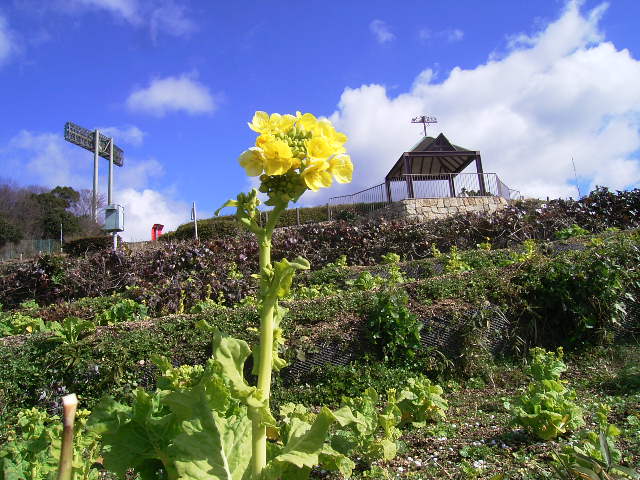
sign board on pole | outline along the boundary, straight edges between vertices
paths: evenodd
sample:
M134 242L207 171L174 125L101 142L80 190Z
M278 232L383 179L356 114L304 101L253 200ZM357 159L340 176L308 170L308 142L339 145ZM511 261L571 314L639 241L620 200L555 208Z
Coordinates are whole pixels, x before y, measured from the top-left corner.
M64 130L64 136L65 140L84 148L94 153L95 147L95 132L87 129L71 122L66 122ZM109 160L111 139L99 133L99 156ZM113 146L114 160L114 164L121 167L123 166L124 157L124 153L122 149L115 145Z

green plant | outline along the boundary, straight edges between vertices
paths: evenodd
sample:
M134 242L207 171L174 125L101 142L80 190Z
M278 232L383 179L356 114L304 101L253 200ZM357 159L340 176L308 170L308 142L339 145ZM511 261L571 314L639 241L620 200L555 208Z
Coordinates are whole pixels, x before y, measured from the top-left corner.
M49 330L53 335L49 339L52 341L59 342L70 345L77 343L80 339L96 329L96 325L92 321L86 320L76 317L67 317L60 323L55 321L51 322L47 325Z
M569 227L560 230L555 233L557 239L564 240L577 236L588 235L590 232L576 224L574 224Z
M432 383L427 377L420 377L407 379L408 386L400 391L397 400L397 404L402 413L402 423L417 426L423 426L428 422L437 422L446 418L446 411L448 408L448 404L446 400L442 398L443 390L439 385Z
M530 383L525 392L518 398L513 406L506 402L505 407L510 410L513 416L513 423L524 427L537 437L546 441L554 438L569 430L573 430L583 425L582 409L573 402L575 398L575 392L568 390L559 378L566 369L566 364L562 361L563 352L560 347L557 352L548 352L541 348L533 348L530 353L532 358L528 371L534 381Z
M147 315L148 310L146 306L131 299L123 299L96 316L96 322L100 325L110 325L123 322L136 321L144 319Z
M0 479L46 480L55 474L60 456L60 438L62 431L62 424L59 418L51 416L40 410L34 408L18 412L16 425L8 434L8 441L0 447ZM73 472L75 480L95 480L99 478L99 471L91 467L99 455L99 448L98 437L87 428L87 420L90 412L86 410L77 411L73 460Z
M394 390L388 390L386 403L380 407L381 400L375 389L369 387L361 397L343 397L343 408L347 408L354 415L354 421L337 431L331 433L328 442L333 449L340 453L361 458L366 465L375 460L391 460L397 455L397 441L401 434L397 427L400 423L402 414L397 404Z
M295 271L309 269L309 262L300 256L292 261L285 259L271 263L272 231L291 200L297 201L307 189L316 190L330 185L333 179L346 184L351 180L353 166L343 147L346 137L335 130L328 120L318 120L311 114L293 116L256 112L250 127L260 133L255 146L241 154L239 162L249 176L260 176L261 184L259 190L270 198L264 204L273 207L264 226L260 224L258 190L254 189L248 194L242 193L221 207L236 207L236 221L256 236L259 249L259 277L258 306L260 318L259 343L250 349L247 343L214 331L213 357L199 382L187 392L158 393L155 398L138 389L141 408L133 410L115 424L109 422L123 411L118 405L106 408L103 436L117 435L109 429L119 429L129 419L136 419L138 411L144 411L146 419L156 410L160 418L148 426L155 429L178 421L179 425L171 430L153 431L154 438L161 434L178 432L161 453L155 448L132 457L130 449L112 461L123 474L128 462L136 464L151 455L153 468L163 467L170 480L176 478L185 470L204 469L210 478L278 478L294 474L303 479L318 461L328 429L335 421L344 426L354 421L350 411L339 413L323 408L311 425L301 421L280 444L270 443L268 452L267 431L272 432L276 426L269 402L273 372L282 369L287 363L279 356L284 340L280 324L287 310L278 304L289 293ZM253 355L253 372L257 377L257 386L250 386L244 377L244 363L249 355ZM111 440L124 443L124 434Z
M0 303L0 337L15 335L27 334L47 331L47 329L42 318L35 318L19 311L3 312Z
M447 260L444 267L446 273L450 273L470 271L472 268L468 263L464 261L458 251L456 245L452 246L448 255L447 256Z
M523 242L524 251L511 252L509 258L502 262L503 265L509 265L515 263L519 263L524 262L531 259L536 255L537 251L537 245L534 239L528 239Z
M622 456L616 445L615 439L620 435L620 431L614 424L609 424L607 418L611 408L605 404L600 404L596 416L597 423L599 428L598 432L588 431L581 434L581 441L576 445L564 449L563 453L555 455L551 465L554 471L561 480L584 479L604 480L627 479L639 479L640 475L632 469L619 464Z
M396 362L413 358L420 346L420 331L423 325L421 321L408 308L408 297L405 290L384 290L376 293L374 306L367 318L367 333L374 346L382 355L385 360Z
M364 290L366 291L371 290L383 284L385 281L378 276L375 276L368 271L363 271L355 280L351 280L346 283L360 290Z

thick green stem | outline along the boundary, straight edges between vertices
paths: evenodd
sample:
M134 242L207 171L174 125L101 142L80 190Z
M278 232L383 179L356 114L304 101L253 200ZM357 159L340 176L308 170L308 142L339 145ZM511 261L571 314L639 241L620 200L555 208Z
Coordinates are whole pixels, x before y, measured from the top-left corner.
M260 309L260 352L257 388L262 392L264 398L269 402L272 371L274 316L275 307L277 303L276 293L270 287L271 280L267 274L268 270L271 265L271 240L273 230L284 207L276 207L272 211L268 222L263 231L258 235L259 247L260 291L261 304ZM252 479L257 480L266 465L266 427L263 423L261 416L257 414L252 414Z

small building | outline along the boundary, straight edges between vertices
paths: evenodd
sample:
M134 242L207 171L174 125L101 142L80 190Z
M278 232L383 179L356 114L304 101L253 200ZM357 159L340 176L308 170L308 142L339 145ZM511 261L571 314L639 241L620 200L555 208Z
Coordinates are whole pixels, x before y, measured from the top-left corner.
M460 147L450 142L444 134L440 133L437 137L425 136L409 150L402 153L386 175L383 183L354 194L330 198L329 203L329 211L332 218L338 210L351 210L359 214L368 213L376 217L394 218L405 217L418 220L437 218L467 211L483 212L491 212L503 207L511 200L520 196L502 182L496 173L484 173L480 151ZM466 168L473 165L475 171L465 172Z

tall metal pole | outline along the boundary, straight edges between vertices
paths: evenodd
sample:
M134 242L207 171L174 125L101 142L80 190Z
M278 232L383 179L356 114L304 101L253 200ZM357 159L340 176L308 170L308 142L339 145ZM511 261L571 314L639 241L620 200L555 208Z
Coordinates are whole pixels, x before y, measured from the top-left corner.
M198 236L197 217L196 206L195 202L193 202L192 207L192 217L194 224L195 240L198 241Z
M95 131L94 158L93 179L93 186L92 209L92 215L94 222L97 222L97 210L98 180L98 174L99 152L99 131L97 128Z
M109 161L108 184L108 204L111 205L112 203L112 199L113 177L113 171L114 149L114 139L111 137L109 145Z

